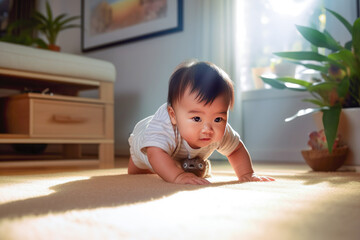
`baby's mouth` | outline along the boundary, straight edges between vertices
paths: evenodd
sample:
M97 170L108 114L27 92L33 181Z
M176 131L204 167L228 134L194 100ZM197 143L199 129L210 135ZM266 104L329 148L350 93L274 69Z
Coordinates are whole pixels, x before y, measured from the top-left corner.
M210 138L200 138L201 141L210 141L212 139Z

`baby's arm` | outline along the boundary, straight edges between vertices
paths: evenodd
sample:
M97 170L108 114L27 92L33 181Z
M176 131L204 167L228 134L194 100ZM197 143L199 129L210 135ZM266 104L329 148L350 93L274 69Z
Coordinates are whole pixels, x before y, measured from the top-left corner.
M156 147L147 147L147 155L150 163L154 171L163 179L168 182L182 184L193 184L200 185L209 184L210 182L205 179L196 176L195 174L186 172L177 166L175 160L173 160L170 155L160 148Z
M236 149L228 156L228 159L236 174L239 180L243 182L248 181L274 181L274 179L270 177L262 176L258 176L254 173L249 153L242 143L240 142Z

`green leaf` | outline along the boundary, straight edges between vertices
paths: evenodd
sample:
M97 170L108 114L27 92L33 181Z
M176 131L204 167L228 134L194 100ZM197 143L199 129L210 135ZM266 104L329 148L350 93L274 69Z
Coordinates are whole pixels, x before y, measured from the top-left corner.
M311 44L311 50L314 52L318 53L318 47L314 46L316 45Z
M338 52L329 54L328 57L334 60L339 61L343 61L347 63L351 63L355 60L353 56L353 54L350 50L346 49L343 49Z
M75 24L70 24L72 25L67 25L62 27L61 30L69 29L70 28L77 28L81 27L81 25Z
M274 53L274 55L287 59L294 60L307 61L326 62L330 63L339 67L345 70L343 65L342 65L336 61L321 54L315 52L309 51L299 51L297 52L278 52Z
M309 102L311 103L319 106L322 107L326 106L326 104L322 101L315 99L306 99L302 100L305 102Z
M329 72L328 71L329 67L321 65L316 64L304 63L300 61L294 61L288 60L288 61L293 63L296 64L301 65L309 69L311 69L321 72L325 74Z
M46 25L47 21L47 19L43 14L39 12L35 12L33 16L34 19L37 23L38 24Z
M343 48L339 43L339 42L335 40L329 32L325 29L324 32L324 34L326 38L326 40L330 47L327 48L330 49L334 51L335 51L339 50Z
M337 92L339 96L340 97L345 98L349 91L350 83L349 78L346 77L342 79L338 86L337 91Z
M315 29L308 27L296 25L296 27L302 36L311 43L316 46L319 47L327 48L331 50L336 51L340 49L341 48L337 42L332 38L330 34L325 34Z
M350 51L346 49L343 49L339 51L328 55L328 57L347 66L349 68L350 68L351 73L355 73L358 71L356 63L356 60L353 53Z
M314 83L310 86L308 88L309 91L312 92L317 92L330 91L338 86L336 82L321 82L319 83Z
M351 40L345 43L345 49L350 50L351 52L352 48L352 40Z
M54 24L57 25L58 25L58 24L61 20L67 16L67 14L62 14L58 16L54 19Z
M297 25L295 25L297 29L304 38L314 45L318 47L324 47L327 45L325 36L322 33L315 29L308 27Z
M295 118L310 114L316 112L323 110L320 108L306 108L308 109L304 109L300 110L294 115L285 119L285 122L288 122L294 120Z
M38 46L39 47L45 49L47 49L47 45L45 41L39 38L35 39L34 41Z
M286 83L290 83L299 85L303 87L306 87L307 88L312 85L310 82L303 80L293 78L289 77L277 77L279 78L275 78L279 81Z
M272 78L260 77L263 81L264 83L268 84L272 87L278 89L286 89L286 87L284 83Z
M327 8L325 9L328 11L334 16L346 27L350 34L352 34L353 30L353 27L352 26L346 19L336 12L331 10Z
M59 24L63 25L72 21L76 20L80 18L79 16L72 16L74 17L70 17L66 19L65 19L59 23Z
M325 109L323 109L323 123L326 139L327 140L329 153L331 153L333 148L334 143L336 138L339 122L341 110L341 106L335 106Z
M315 52L309 51L300 51L296 52L275 52L274 55L284 58L292 59L297 60L308 60L322 62L328 61L328 59L326 56L319 54Z
M307 87L311 86L311 83L308 82L303 80L287 77L269 78L264 77L260 77L264 82L275 88L280 89L287 89L295 91L306 91L307 89ZM292 86L288 83L298 85L296 86Z
M53 18L52 13L52 11L49 3L47 0L46 4L46 8L48 19L50 19L52 21Z
M356 19L358 20L355 20L353 27L352 39L353 43L354 52L356 56L360 56L360 18Z

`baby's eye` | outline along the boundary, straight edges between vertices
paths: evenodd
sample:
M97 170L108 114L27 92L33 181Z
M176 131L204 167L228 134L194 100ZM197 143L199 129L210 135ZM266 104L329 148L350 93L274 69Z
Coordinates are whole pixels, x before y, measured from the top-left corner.
M223 120L223 118L221 117L217 117L219 118L215 118L214 122L222 122Z
M192 119L196 122L200 122L201 120L201 118L199 117L193 117Z

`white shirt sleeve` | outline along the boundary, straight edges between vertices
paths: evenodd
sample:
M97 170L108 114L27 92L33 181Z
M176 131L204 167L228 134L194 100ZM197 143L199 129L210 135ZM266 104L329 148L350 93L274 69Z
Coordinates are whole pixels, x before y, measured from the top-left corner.
M223 137L217 150L220 153L226 156L228 156L234 151L241 141L239 134L231 127L229 123L227 123L227 125L225 129L224 137Z
M176 139L175 132L171 123L170 118L167 111L166 104L164 104L155 114L146 129L144 133L143 142L140 144L140 148L143 153L146 153L146 147L156 147L160 148L166 152L170 155L175 151L176 145Z

